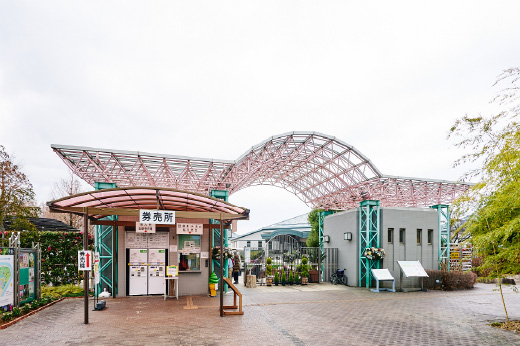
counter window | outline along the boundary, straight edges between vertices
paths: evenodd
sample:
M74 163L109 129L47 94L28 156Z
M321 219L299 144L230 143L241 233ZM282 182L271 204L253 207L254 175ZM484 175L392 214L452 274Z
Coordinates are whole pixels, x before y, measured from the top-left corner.
M196 271L200 270L200 263L201 241L201 235L191 235L179 234L178 237L178 241L179 271Z

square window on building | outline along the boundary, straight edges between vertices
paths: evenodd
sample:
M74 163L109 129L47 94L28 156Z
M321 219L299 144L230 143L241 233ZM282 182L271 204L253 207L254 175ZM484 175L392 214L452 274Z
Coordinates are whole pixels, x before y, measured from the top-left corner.
M405 242L405 228L400 228L399 233L399 242L404 244Z
M432 244L433 242L433 229L428 229L428 236L427 234L428 240L428 244Z
M417 243L419 246L422 242L422 229L417 229Z
M258 241L258 248L262 248L263 246L262 245L262 241Z
M393 239L394 229L392 228L388 228L388 243L393 243Z
M247 241L246 246L247 247L251 247L251 241Z

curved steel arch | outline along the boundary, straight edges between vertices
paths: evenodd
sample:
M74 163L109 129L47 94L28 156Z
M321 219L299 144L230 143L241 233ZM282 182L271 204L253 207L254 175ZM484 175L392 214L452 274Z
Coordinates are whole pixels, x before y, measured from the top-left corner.
M426 179L390 176L384 175L360 152L352 146L334 137L315 132L290 132L273 136L254 146L235 161L210 159L93 148L57 145L51 146L72 171L92 186L97 181L116 183L118 187L135 186L147 186L166 187L210 195L210 190L227 190L230 194L250 186L261 185L270 185L282 187L294 194L311 207L340 210L358 207L360 202L367 199L379 200L382 206L428 206L438 204L448 204L469 188L472 184Z

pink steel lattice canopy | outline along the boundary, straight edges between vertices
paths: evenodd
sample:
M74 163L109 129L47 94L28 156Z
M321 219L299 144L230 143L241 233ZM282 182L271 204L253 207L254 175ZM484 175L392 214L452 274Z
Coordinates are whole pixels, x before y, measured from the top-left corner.
M234 161L147 153L60 145L52 145L53 149L73 172L92 186L96 182L111 182L120 187L139 186L149 186L166 187L208 195L211 190L227 190L231 194L244 188L257 185L271 185L281 187L296 195L310 207L340 210L358 207L360 202L367 199L379 200L383 207L425 207L437 204L449 204L457 197L470 188L471 184L448 181L383 175L366 157L352 146L331 136L314 132L291 132L272 137L254 146Z
M167 188L141 187L128 187L126 188L116 188L87 192L65 197L48 203L50 210L58 212L74 212L82 215L88 207L90 215L95 218L99 218L109 215L139 215L135 211L141 209L151 209L172 210L180 212L180 217L204 217L218 219L222 218L229 219L248 219L249 209L235 206L222 200L198 194Z

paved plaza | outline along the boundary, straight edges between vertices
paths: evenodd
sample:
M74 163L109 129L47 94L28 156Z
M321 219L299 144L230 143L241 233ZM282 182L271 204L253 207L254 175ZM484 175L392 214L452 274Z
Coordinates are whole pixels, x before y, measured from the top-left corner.
M109 299L104 311L89 311L90 324L84 325L83 299L66 299L1 331L2 344L15 345L69 344L76 345L288 345L520 345L520 334L495 328L488 325L492 321L503 321L505 317L499 292L495 291L495 285L477 284L474 290L447 292L438 291L398 293L385 292L374 293L364 289L323 283L305 286L244 288L243 284L239 286L244 298L244 315L220 317L218 307L219 299L202 296L192 296L191 300L196 309L187 309L189 297L180 297L178 301L171 299L164 301L162 297L132 297ZM520 319L520 295L508 288L504 291L510 319ZM225 304L232 303L232 294L226 294Z

